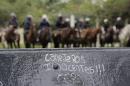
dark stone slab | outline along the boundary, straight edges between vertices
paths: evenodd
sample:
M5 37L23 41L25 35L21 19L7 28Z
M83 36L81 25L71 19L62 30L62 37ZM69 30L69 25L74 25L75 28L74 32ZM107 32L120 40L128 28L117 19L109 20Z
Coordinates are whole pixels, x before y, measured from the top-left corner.
M121 49L31 49L11 50L0 50L0 86L130 86L130 49L123 49L119 48Z

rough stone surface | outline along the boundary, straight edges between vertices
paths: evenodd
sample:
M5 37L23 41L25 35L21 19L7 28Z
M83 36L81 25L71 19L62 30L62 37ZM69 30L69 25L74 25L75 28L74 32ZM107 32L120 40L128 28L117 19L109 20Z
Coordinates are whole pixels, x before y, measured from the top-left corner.
M0 50L0 86L130 86L130 49L123 49L119 48L121 49L31 49L11 50Z

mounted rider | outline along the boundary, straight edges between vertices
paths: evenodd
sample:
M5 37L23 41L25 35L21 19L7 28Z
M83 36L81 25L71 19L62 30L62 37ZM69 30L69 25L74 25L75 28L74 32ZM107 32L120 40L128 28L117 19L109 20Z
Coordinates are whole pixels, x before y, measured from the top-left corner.
M57 29L61 28L59 29L65 28L65 23L64 18L61 13L60 15L59 13L58 18L55 25Z
M91 27L90 22L90 18L88 16L85 20L85 23L84 28L86 28L86 29Z
M43 30L50 27L50 25L47 15L45 15L47 14L43 15L41 19L42 19L39 26L39 30L38 33L39 33Z
M33 25L33 19L32 15L28 15L25 19L23 24L24 30L24 37L25 39L25 35L28 34L28 33L30 29Z
M104 18L103 24L103 28L105 32L105 34L108 30L110 26L109 20L106 18L105 20Z
M119 33L120 31L125 25L121 17L117 17L115 25L117 31L118 29Z
M12 33L16 33L15 32L18 27L18 21L15 13L11 13L10 16L11 17L9 21L8 25Z
M40 31L44 31L48 29L49 29L49 35L48 33L50 42L51 40L51 35L50 28L51 26L49 22L48 16L45 14L44 14L41 19L41 21L39 25L39 29L38 34L40 34L42 32ZM42 34L43 34L44 33L42 33Z
M75 27L78 29L84 29L85 25L84 20L85 19L81 18L77 20Z
M65 28L70 28L70 20L71 19L67 18L65 20Z

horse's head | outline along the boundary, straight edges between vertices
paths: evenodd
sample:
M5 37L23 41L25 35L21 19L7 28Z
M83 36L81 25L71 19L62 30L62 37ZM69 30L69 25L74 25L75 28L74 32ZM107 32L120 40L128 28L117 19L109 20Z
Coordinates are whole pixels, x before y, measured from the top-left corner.
M9 25L8 30L11 32L13 32L15 29L13 25Z
M32 23L30 26L30 31L28 32L32 33L36 33L36 24Z
M99 27L95 29L95 32L99 34L103 32L102 31L101 27Z
M30 28L29 26L30 30L33 30L34 29L36 25L33 23L31 23Z
M111 34L111 35L115 33L114 29L111 25L107 30L107 33Z
M78 32L74 29L70 29L70 37L71 39L76 38L77 38L77 34Z
M41 29L43 30L41 31L48 33L50 29L50 27L45 27Z

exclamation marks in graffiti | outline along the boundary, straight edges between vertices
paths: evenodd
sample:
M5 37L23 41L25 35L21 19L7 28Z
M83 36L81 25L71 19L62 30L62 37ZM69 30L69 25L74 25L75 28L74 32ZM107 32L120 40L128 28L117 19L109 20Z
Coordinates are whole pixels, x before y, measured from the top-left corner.
M99 64L95 66L96 68L96 72L100 74L101 75L105 70L104 64Z
M98 66L96 64L95 68L96 66L96 71L98 74Z

